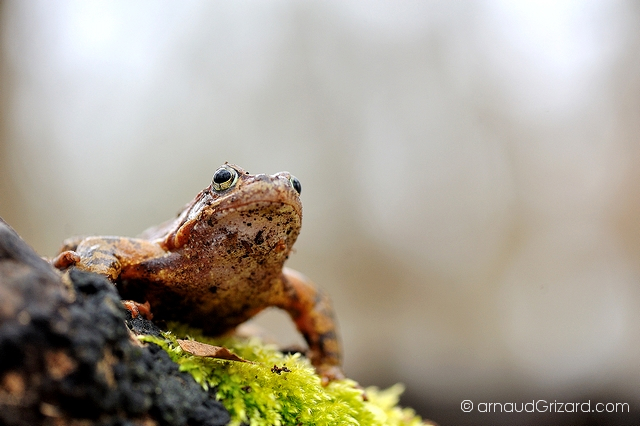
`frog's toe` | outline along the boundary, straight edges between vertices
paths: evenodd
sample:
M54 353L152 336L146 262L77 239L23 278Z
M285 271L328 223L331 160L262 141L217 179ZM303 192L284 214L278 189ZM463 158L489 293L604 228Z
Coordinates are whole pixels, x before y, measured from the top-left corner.
M62 270L75 265L80 262L81 258L75 251L68 250L62 252L53 259L50 263L55 267Z
M131 314L133 319L134 319L140 316L148 320L153 320L153 315L151 312L150 305L148 301L143 304L141 303L130 300L123 300L122 302L124 306Z

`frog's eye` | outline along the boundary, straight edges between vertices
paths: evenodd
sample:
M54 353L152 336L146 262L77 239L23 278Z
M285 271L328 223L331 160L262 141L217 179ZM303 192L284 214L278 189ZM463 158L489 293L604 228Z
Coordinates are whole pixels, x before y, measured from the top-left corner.
M292 186L297 192L299 194L301 194L301 184L299 180L296 177L292 176L289 179Z
M223 191L228 189L235 185L238 178L238 174L236 170L226 165L225 165L216 170L213 176L212 182L212 186L215 191Z

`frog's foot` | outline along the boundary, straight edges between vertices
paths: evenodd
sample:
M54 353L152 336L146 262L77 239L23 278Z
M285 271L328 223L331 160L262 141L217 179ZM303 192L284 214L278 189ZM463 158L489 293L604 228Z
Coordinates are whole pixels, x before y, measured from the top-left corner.
M319 375L321 379L322 386L326 386L332 381L345 379L344 373L340 367L335 365L320 365L316 367L316 371Z
M68 250L60 253L53 259L49 262L56 268L62 270L75 265L80 262L81 258L75 251Z
M148 320L152 320L153 316L151 312L150 305L148 301L143 304L141 303L130 300L124 300L122 302L124 306L131 314L134 319L140 316Z

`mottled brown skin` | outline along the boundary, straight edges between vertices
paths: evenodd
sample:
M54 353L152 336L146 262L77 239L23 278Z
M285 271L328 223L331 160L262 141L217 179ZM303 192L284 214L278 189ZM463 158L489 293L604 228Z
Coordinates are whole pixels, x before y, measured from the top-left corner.
M176 218L146 231L138 238L108 237L92 237L67 240L58 257L52 263L62 269L71 266L105 275L117 285L123 298L150 303L154 318L183 321L200 328L207 334L218 335L231 330L267 307L274 306L287 311L308 343L311 362L325 382L343 376L341 370L341 350L332 308L329 298L304 276L283 266L300 231L302 208L298 192L292 186L290 173L283 172L272 175L251 175L235 165L227 165L238 172L236 184L225 190L215 190L213 184L201 191Z

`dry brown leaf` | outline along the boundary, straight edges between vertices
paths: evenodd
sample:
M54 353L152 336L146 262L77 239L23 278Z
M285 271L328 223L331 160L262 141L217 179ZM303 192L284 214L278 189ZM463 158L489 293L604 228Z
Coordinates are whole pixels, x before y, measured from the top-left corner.
M206 357L217 359L230 360L228 361L246 362L251 363L251 361L246 360L232 353L226 347L215 346L191 340L186 340L176 339L182 350L195 356Z

